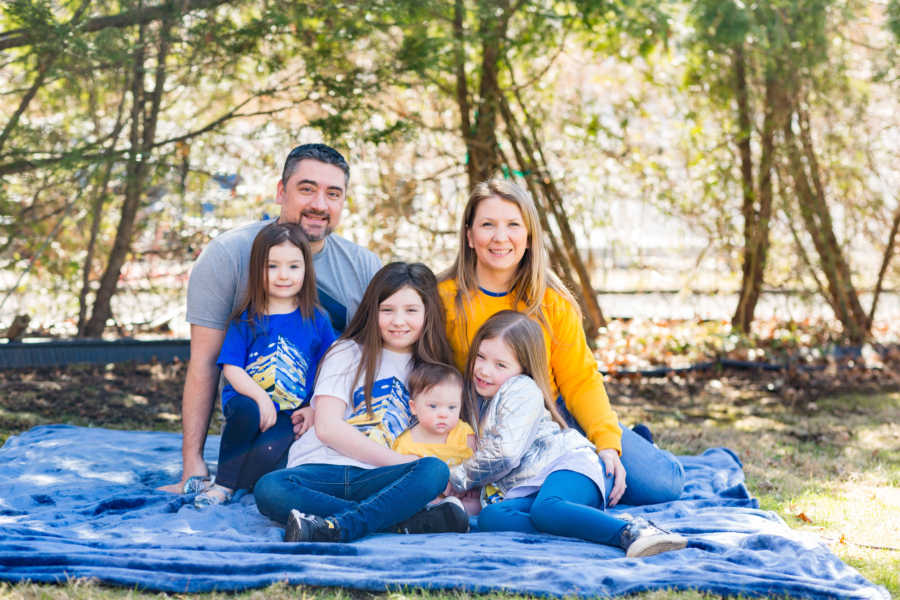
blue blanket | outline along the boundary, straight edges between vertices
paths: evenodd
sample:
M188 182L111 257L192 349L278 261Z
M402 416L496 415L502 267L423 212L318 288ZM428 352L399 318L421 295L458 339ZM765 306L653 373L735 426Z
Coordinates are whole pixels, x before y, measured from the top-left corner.
M745 488L741 463L731 451L721 448L708 450L702 455L681 457L687 472L687 486L680 501L628 510L650 516L655 522L689 537L689 548L644 559L625 559L622 552L610 547L546 535L482 533L408 536L388 534L374 535L352 544L282 543L282 530L257 512L252 495L244 495L230 505L197 510L183 497L156 491L155 487L176 480L180 471L180 436L168 433L119 431L62 426L41 426L9 439L0 451L0 580L46 582L89 577L110 584L169 592L241 590L280 581L319 586L338 586L374 591L411 587L489 592L498 590L533 595L611 596L662 588L696 589L720 594L787 595L804 598L888 598L885 588L873 585L840 560L813 536L792 531L776 514L760 510ZM216 461L218 437L207 442L206 459Z

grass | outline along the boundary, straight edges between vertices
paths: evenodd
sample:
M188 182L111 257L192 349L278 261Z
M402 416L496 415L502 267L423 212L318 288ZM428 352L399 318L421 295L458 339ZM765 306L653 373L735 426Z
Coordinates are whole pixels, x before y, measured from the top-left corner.
M809 532L824 540L834 553L873 582L885 586L894 598L900 595L900 392L835 393L800 400L778 396L778 375L727 376L715 373L690 379L610 380L609 392L623 421L651 423L659 444L677 453L693 454L715 446L728 446L741 457L750 491L760 499L761 508L776 512L794 529ZM35 370L0 373L0 440L42 423L66 423L127 429L180 430L178 410L184 368L177 365L129 365ZM264 589L235 594L195 594L191 598L358 600L447 600L469 597L464 593L409 591L373 594L334 588L297 587L277 584ZM75 581L64 585L0 584L0 597L25 600L66 598L110 600L186 597L107 587L88 581ZM658 591L634 596L642 600L696 600L716 597L695 592ZM515 599L524 597L492 593L481 598Z

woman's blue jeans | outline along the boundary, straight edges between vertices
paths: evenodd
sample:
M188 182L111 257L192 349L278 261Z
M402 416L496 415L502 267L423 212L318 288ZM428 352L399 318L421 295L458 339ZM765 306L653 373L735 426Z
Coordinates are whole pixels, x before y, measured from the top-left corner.
M288 449L293 441L293 429L289 411L279 411L276 423L264 432L260 432L260 414L258 405L253 399L238 394L227 401L223 410L226 420L221 437L219 457L215 480L217 484L233 489L252 489L261 476L285 464Z
M539 491L526 497L516 498L489 505L483 508L478 518L479 531L506 531L541 532L582 539L603 544L617 546L618 534L627 523L603 511L603 498L593 480L577 472L567 470L553 471L540 487ZM612 485L607 480L607 495Z
M633 506L661 503L676 500L680 497L684 483L684 468L675 456L670 452L659 448L620 423L622 431L621 443L622 449L621 460L626 470L626 491L618 504ZM569 425L583 432L566 408L560 396L557 402L557 407Z
M333 518L341 529L342 540L347 541L359 538L371 533L385 530L417 513L445 490L449 477L449 469L443 461L433 457L425 457L409 463L369 469L350 466L311 464L275 471L264 476L257 482L254 492L258 509L262 514L279 523L285 523L292 508L304 513Z

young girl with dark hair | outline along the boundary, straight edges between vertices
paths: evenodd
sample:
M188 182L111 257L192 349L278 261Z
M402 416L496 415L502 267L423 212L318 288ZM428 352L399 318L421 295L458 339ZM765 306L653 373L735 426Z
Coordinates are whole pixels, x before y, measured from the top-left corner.
M468 519L458 503L445 503L423 510L427 503L446 489L448 468L440 459L399 454L391 449L394 439L408 427L411 418L407 380L412 369L422 363L449 363L451 353L444 332L444 322L434 274L425 265L397 262L386 265L373 277L350 324L320 364L313 400L315 425L291 446L287 468L268 474L259 481L254 491L260 512L285 526L285 541L318 541L347 542L377 531L422 532L467 531Z
M199 477L190 478L185 485L185 493L199 492L193 502L198 506L227 503L235 490L252 488L260 476L278 467L293 439L291 413L308 403L318 363L335 338L329 318L316 307L317 298L311 253L305 236L298 225L273 223L260 230L251 249L248 292L245 300L232 317L218 360L226 382L221 398L226 422L221 439L218 467L214 483ZM304 408L301 430L311 423L311 410Z

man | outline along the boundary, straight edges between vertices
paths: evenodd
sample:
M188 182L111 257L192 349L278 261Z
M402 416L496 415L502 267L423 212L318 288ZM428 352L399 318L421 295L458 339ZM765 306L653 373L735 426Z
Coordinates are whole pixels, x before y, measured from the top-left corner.
M371 278L381 265L379 259L371 252L333 233L340 221L349 179L349 166L340 153L325 144L306 144L294 148L288 155L277 188L276 202L281 206L279 222L298 222L310 241L320 303L330 315L335 330L340 334L353 315ZM219 373L216 361L224 339L229 317L238 306L246 291L250 252L253 240L266 221L258 221L228 231L214 239L204 250L192 268L187 295L187 320L191 325L190 358L183 394L182 418L183 422L183 469L181 482L159 488L179 494L190 476L208 476L208 469L202 455L218 385Z

